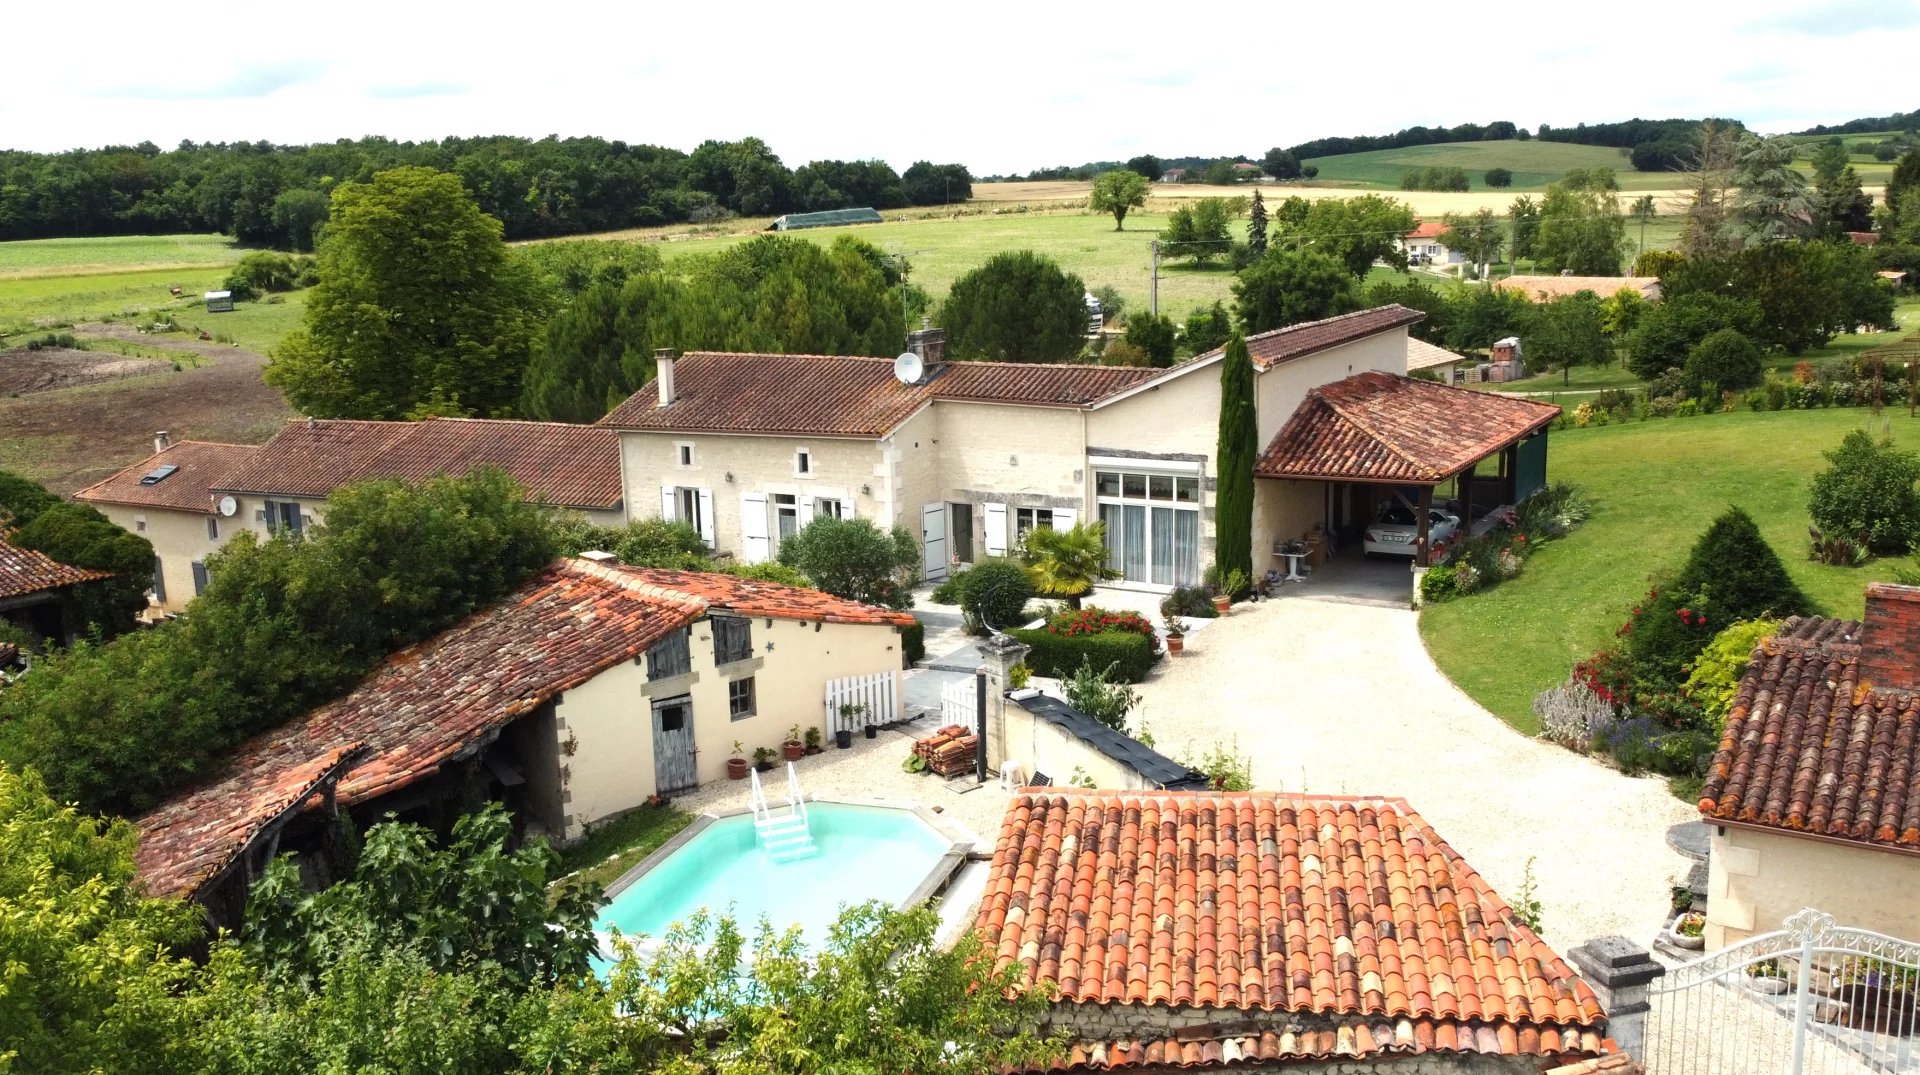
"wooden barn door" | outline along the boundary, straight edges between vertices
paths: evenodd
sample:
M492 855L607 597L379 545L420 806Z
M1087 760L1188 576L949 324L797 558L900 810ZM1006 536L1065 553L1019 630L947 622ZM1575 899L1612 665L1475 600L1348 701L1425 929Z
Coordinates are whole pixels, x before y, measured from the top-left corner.
M695 762L696 756L690 696L682 696L654 701L652 707L653 743L656 771L656 793L668 795L695 788L698 782Z

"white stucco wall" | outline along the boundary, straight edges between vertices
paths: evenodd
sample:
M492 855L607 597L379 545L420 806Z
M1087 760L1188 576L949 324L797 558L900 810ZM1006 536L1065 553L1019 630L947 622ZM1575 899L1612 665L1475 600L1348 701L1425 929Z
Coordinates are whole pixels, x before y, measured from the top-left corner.
M1155 787L1138 770L1117 761L1051 722L1035 716L1015 703L1007 702L1005 706L1005 738L1003 755L988 759L996 772L1008 766L1017 766L1021 781L1029 781L1036 772L1045 773L1058 785L1066 785L1074 778L1076 770L1092 780L1097 788L1121 790L1146 790Z
M1809 906L1832 914L1842 925L1867 929L1910 940L1920 940L1920 900L1914 896L1920 885L1920 856L1878 850L1730 826L1718 826L1711 832L1706 940L1709 951L1779 928L1786 917Z
M93 504L112 522L147 539L151 543L160 562L166 601L157 603L158 608L170 612L182 611L195 595L192 563L202 562L242 525L239 518L218 518L219 540L209 539L207 531L208 514L168 509L105 504Z
M1313 388L1362 372L1375 371L1406 374L1406 329L1400 328L1282 363L1256 376L1256 384L1259 437L1262 447L1271 441Z
M826 728L825 693L828 680L881 673L897 675L902 663L898 630L892 626L839 624L758 618L752 620L752 659L716 667L710 620L697 621L690 630L691 671L685 676L649 683L644 659L618 664L562 696L555 708L568 838L577 837L587 824L641 805L657 789L651 709L654 699L686 694L691 700L696 777L701 784L723 779L734 740L740 740L745 755L762 746L778 751L791 726ZM746 675L755 679L755 715L734 721L728 713L728 683Z
M875 439L622 432L621 437L624 498L633 520L661 517L663 486L705 489L711 493L714 510L713 542L716 552L742 556L742 494L784 494L807 498L848 499L859 517L883 519L887 492L883 456ZM691 466L678 465L677 444L692 444L695 455ZM796 455L804 449L810 455L810 470L806 477L796 473Z

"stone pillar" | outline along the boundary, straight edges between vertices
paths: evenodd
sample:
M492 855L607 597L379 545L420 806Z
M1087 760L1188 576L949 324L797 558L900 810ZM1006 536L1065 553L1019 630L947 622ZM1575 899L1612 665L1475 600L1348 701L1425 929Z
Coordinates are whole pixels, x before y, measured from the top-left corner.
M1649 1010L1648 990L1651 983L1666 972L1666 968L1653 960L1648 950L1621 935L1609 935L1594 939L1569 951L1568 960L1593 989L1608 1017L1607 1032L1628 1056L1644 1057L1646 1015Z
M1011 668L1022 661L1031 648L1006 634L997 632L976 646L983 658L981 667L988 679L987 718L987 759L989 768L997 772L1006 756L1006 691L1011 689Z

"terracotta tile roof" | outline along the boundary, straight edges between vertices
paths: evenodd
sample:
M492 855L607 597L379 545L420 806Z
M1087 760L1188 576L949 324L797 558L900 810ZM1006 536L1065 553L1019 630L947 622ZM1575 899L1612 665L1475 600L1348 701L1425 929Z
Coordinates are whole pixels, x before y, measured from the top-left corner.
M965 362L946 363L921 385L906 386L894 378L892 358L690 352L675 361L675 402L664 408L658 406L658 381L648 383L599 423L606 427L631 430L748 432L871 437L882 436L934 399L1041 406L1084 406L1153 378L1160 370L1103 366Z
M1608 298L1624 288L1640 292L1644 298L1657 299L1660 295L1660 281L1653 277L1562 276L1554 275L1516 275L1491 281L1496 288L1515 291L1524 295L1531 301L1538 302L1589 291L1602 299Z
M246 465L259 450L259 446L193 441L182 441L73 494L75 499L85 502L160 508L214 514L219 495L212 491ZM155 484L142 485L140 479L164 464L176 466L180 469Z
M843 599L819 590L805 589L721 573L692 572L621 566L611 568L646 587L640 592L654 592L673 600L701 602L710 607L752 616L852 624L885 624L910 627L915 621L910 613Z
M1598 1047L1605 1018L1590 989L1403 800L1290 796L1278 793L1138 792L1028 789L1013 799L1002 826L978 920L983 942L1000 967L1016 966L1028 982L1054 981L1062 1003L1144 1005L1203 1010L1196 1023L1220 1012L1285 1012L1306 1026L1330 1029L1335 1050L1350 1036L1357 1047L1363 1031L1374 1048L1556 1053ZM1325 1037L1272 1044L1286 1055L1326 1052Z
M345 806L376 798L431 775L449 761L481 748L509 723L621 661L637 657L666 635L717 608L785 618L874 624L911 622L911 616L777 584L692 573L619 567L562 559L495 605L425 642L396 653L348 694L241 745L230 762L197 786L137 820L143 839L142 873L155 894L192 895L211 875L194 864L230 861L290 801L299 801L319 761L353 746L364 750L339 776L337 798Z
M1880 239L1879 233L1870 231L1862 232L1850 232L1845 233L1850 242L1857 245L1876 245Z
M1854 841L1876 847L1920 851L1920 697L1905 691L1874 688L1860 673L1862 626L1858 621L1796 616L1757 647L1737 693L1698 804L1705 818Z
M37 551L15 546L0 537L0 599L19 597L85 582L108 578L111 573L74 567L60 563Z
M1238 1033L1155 1039L1072 1043L1061 1061L1051 1070L1070 1072L1124 1071L1137 1068L1226 1070L1298 1061L1400 1056L1452 1052L1549 1057L1597 1053L1611 1044L1601 1033L1587 1027L1545 1029L1462 1020L1355 1016L1318 1028L1284 1031L1249 1027ZM1592 1068L1578 1071L1611 1071L1615 1068Z
M557 423L473 419L435 418L417 422L338 420L291 420L250 459L213 488L221 491L322 498L347 483L366 478L424 479L442 473L461 474L481 465L499 466L525 487L536 502L555 506L604 510L617 506L623 497L617 434L597 427Z
M1426 220L1421 222L1410 232L1406 234L1406 239L1436 239L1447 230L1447 224L1443 221Z
M225 872L255 841L268 833L277 823L297 812L310 796L334 784L364 746L358 741L351 741L292 764L276 754L255 754L236 762L229 780L205 786L179 800L165 827L147 827L143 821L134 860L143 888L150 894L190 896Z
M1411 336L1407 340L1408 367L1409 371L1464 361L1466 357Z
M1426 316L1423 312L1396 305L1388 305L1325 319L1288 326L1247 337L1249 352L1256 367L1264 370L1282 363L1383 332L1405 327L1423 320ZM1197 361L1224 354L1222 347L1195 357Z
M1313 388L1255 463L1255 475L1273 478L1435 483L1549 423L1561 410L1556 406L1517 397L1464 389L1371 370Z

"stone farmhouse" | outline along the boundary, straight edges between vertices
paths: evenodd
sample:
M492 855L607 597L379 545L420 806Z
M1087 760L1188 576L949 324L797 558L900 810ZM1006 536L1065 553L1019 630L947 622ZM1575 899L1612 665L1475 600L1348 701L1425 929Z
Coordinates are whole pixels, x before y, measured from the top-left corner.
M1877 583L1868 586L1864 621L1796 616L1760 645L1738 690L1698 805L1710 828L1706 944L1713 950L1768 930L1803 907L1816 906L1849 925L1898 937L1920 936L1920 903L1912 895L1920 879L1920 665L1920 588Z
M883 677L897 700L901 628L913 622L908 614L846 601L818 591L716 574L632 568L584 558L559 561L495 605L426 641L395 654L350 693L242 745L203 782L138 819L137 867L150 894L196 899L221 924L237 921L247 887L276 853L299 850L309 879L322 886L332 878L325 848L330 828L343 813L362 829L388 814L429 824L495 799L507 803L524 829L569 842L594 823L725 775L733 744L777 748L792 727L827 729L827 690L838 679Z

